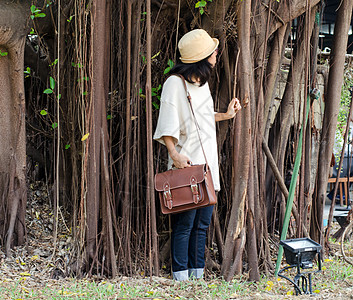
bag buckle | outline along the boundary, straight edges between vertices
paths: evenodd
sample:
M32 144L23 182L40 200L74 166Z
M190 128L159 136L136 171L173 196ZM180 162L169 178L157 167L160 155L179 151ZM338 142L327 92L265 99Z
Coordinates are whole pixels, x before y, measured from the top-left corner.
M193 194L198 194L198 188L197 184L191 184L191 189Z
M190 181L192 181L189 183L191 183L190 187L193 195L193 201L196 205L200 200L199 191L197 183L196 178L193 176Z
M163 194L166 205L169 208L167 209L172 209L173 205L172 198L172 196L169 185L167 183L164 187L164 191Z

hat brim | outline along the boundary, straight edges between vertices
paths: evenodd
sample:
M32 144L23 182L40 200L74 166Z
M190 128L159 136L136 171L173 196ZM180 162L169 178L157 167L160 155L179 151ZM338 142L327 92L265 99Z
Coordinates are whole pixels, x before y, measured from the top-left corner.
M200 61L208 57L209 56L218 48L219 44L219 40L216 38L212 38L214 45L202 53L192 58L186 58L180 57L180 60L184 63L195 63Z

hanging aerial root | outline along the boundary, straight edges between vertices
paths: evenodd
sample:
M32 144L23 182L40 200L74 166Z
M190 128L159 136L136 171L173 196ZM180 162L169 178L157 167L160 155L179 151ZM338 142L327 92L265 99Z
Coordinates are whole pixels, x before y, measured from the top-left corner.
M352 240L353 221L351 217L351 220L349 224L345 229L342 235L340 246L341 248L341 252L343 257L345 261L353 266L353 261L350 257L349 259L346 254L344 248L346 235L348 238L348 234L350 237L350 241L348 242L352 243L353 239ZM348 215L347 219L349 217ZM350 247L350 246L351 245L347 246ZM351 211L352 213L352 210Z
M25 182L23 182L16 177L16 160L13 154L10 161L10 171L9 182L8 199L7 203L10 205L9 224L8 229L6 234L5 251L7 256L10 256L11 243L13 239L13 235L15 227L15 223L20 202L23 198L25 194Z

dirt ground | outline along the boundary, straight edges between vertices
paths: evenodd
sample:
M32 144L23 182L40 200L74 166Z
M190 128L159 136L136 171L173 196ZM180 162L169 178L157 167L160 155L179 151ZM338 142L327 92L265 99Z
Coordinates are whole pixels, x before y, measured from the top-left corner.
M33 184L30 187L27 214L27 241L26 245L13 249L11 256L7 257L0 250L0 299L23 299L2 294L1 289L13 284L26 283L22 289L41 290L45 287L51 287L58 290L66 288L73 284L73 279L67 278L68 270L72 263L70 253L72 249L72 239L68 225L61 221L58 230L58 238L55 242L52 234L54 226L52 208L47 200L46 186ZM235 279L231 284L240 286L237 292L221 293L217 296L217 292L211 293L212 289L220 289L225 283L216 278L214 274L208 273L205 280L199 282L179 283L174 282L166 272L162 277L144 278L137 278L119 277L109 280L102 278L80 279L86 281L105 282L117 286L125 285L131 287L146 286L146 290L151 289L160 289L171 299L292 299L353 299L353 267L342 261L338 263L333 261L341 257L339 242L333 243L330 253L323 262L323 271L315 275L313 279L313 295L294 296L289 293L294 290L291 284L282 279L278 280L274 278L264 279L259 283L247 284L245 278ZM148 292L144 296L134 297L144 299L163 299L148 297ZM108 299L122 299L117 296ZM353 250L353 243L349 246ZM126 297L131 298L127 293ZM75 299L82 299L76 296ZM336 227L331 232L335 232ZM68 294L65 298L70 298Z

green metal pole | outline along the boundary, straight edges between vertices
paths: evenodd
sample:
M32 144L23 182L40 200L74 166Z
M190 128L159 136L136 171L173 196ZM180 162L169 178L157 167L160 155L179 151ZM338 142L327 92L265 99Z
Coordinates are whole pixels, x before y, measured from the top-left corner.
M292 176L289 191L289 195L287 201L286 209L285 213L283 226L280 240L285 240L287 235L288 229L292 208L294 197L295 189L297 181L302 154L303 131L307 123L308 116L310 103L310 94L307 98L306 113L305 121L302 127L300 133L296 157ZM277 277L280 267L281 262L283 255L283 247L279 244L279 250L276 264L275 275Z

